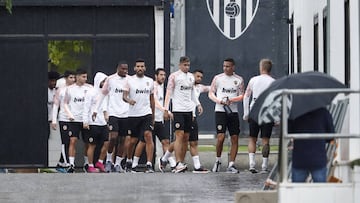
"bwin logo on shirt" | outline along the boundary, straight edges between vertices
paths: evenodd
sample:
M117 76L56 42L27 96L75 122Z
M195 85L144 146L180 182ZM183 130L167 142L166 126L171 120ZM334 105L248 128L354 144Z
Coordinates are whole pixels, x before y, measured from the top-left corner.
M144 89L142 90L136 89L136 92L134 93L139 94L149 94L150 92L150 90L148 89Z
M115 93L123 93L123 90L121 89L116 88L115 91Z
M84 102L85 100L85 98L84 97L80 98L76 98L76 96L73 101L75 102L73 103L80 102Z
M261 0L222 0L224 1L216 0L207 0L207 5L208 11L213 21L221 33L227 38L231 40L235 40L239 37L247 30L254 18L258 9L259 1Z
M224 93L236 93L236 89L233 88L229 89L223 88L222 91Z
M192 88L192 86L185 86L181 85L180 88L180 90L191 90Z

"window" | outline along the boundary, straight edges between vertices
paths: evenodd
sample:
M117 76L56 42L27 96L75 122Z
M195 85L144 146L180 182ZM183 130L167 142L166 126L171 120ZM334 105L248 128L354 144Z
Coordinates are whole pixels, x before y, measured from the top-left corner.
M297 72L300 73L302 72L301 63L301 28L297 28Z
M295 72L294 67L294 50L295 52L294 47L294 31L293 18L294 14L292 14L292 16L288 23L290 24L290 61L291 59L290 64L290 73L294 73Z
M328 73L329 72L328 69L328 45L327 28L328 30L327 21L327 7L325 7L323 11L323 67L324 73Z
M314 71L318 71L319 69L319 63L318 65L319 61L319 48L318 43L319 45L318 39L319 41L318 32L318 17L317 13L314 17L314 28L313 32L314 36L313 35L314 39L314 44L313 48L314 60L313 58L314 62L313 67Z
M344 21L345 41L344 43L345 47L345 71L344 69L345 76L344 80L347 87L350 87L350 19L349 4L349 0L345 0L344 10L345 8L344 16L345 14L344 18L345 22Z

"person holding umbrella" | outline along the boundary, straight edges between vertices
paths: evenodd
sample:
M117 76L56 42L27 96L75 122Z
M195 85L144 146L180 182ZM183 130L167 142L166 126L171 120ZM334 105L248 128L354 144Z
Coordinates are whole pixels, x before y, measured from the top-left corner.
M327 74L319 72L311 71L307 72L294 74L280 78L275 81L257 98L255 103L250 112L249 117L261 124L265 123L278 122L282 121L281 125L288 121L288 133L330 133L334 132L332 118L325 106L331 104L334 98L339 93L335 92L316 92L317 89L342 89L347 87L344 84ZM292 178L293 182L304 182L310 172L312 174L314 182L322 182L326 181L326 164L325 139L315 139L305 140L295 140L294 145L292 169L293 171ZM289 90L297 90L302 90L297 93L288 93ZM284 112L286 117L287 116L285 120L281 120ZM286 101L285 108L281 107Z
M292 182L305 182L310 173L313 181L314 182L326 182L326 177L327 169L326 165L327 161L326 148L326 139L295 139L293 144L294 144L292 156ZM289 124L288 133L335 133L332 116L327 109L323 107L324 108L319 108L309 112L293 120L289 120Z
M256 98L275 80L270 74L272 67L272 61L269 59L262 59L259 64L260 71L260 75L251 78L249 82L244 95L243 103L244 113L242 119L249 122L249 131L250 131L248 147L249 159L249 171L253 173L257 173L257 170L255 168L256 163L255 160L256 145L257 139L259 132L261 132L262 146L262 154L263 158L262 165L262 172L268 172L268 160L270 148L269 143L270 137L272 133L272 129L274 124L273 122L260 125L255 121L249 117L249 112L252 107L256 101ZM251 95L252 99L250 105L249 104Z

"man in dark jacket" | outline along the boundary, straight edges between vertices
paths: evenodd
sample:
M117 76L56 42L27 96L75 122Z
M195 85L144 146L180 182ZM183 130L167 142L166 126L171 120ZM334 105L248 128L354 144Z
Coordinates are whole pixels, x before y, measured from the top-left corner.
M327 170L326 165L327 160L325 147L326 139L295 139L294 142L292 172L292 182L304 182L310 173L314 182L326 182L326 174ZM325 108L319 108L303 115L293 120L289 120L289 133L334 133L334 127L332 117L328 110Z

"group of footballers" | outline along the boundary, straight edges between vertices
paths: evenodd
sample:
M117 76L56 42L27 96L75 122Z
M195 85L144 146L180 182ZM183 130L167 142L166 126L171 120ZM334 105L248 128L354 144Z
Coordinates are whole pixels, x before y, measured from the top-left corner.
M48 91L49 97L49 122L53 129L59 127L61 136L62 148L57 169L61 172L73 173L75 169L75 146L80 134L85 144L84 160L87 172L93 173L102 172L139 172L154 173L153 163L154 147L153 134L158 137L162 145L163 154L158 161L159 170L164 173L168 164L174 174L186 171L188 167L184 160L186 153L189 149L194 165L193 173L206 173L210 171L201 165L198 150L198 128L195 116L202 114L203 109L199 100L199 95L204 92L208 92L209 98L215 102L215 119L217 136L216 151L216 158L212 172L219 172L221 164L221 154L226 133L228 130L231 141L230 158L226 172L239 173L235 163L238 147L238 137L240 132L238 108L238 102L243 101L244 109L243 119L249 121L250 131L249 148L249 170L256 174L255 163L255 154L257 137L260 130L263 143L262 153L263 157L262 172L267 170L269 151L269 141L273 124L264 125L260 126L248 117L249 111L259 94L274 80L270 75L272 63L269 59L261 59L260 64L260 75L251 78L245 92L243 78L235 73L235 63L232 58L228 58L223 61L223 73L219 74L214 77L210 86L202 85L203 71L195 70L190 73L190 57L184 56L179 59L179 70L170 74L165 92L164 84L166 77L166 71L160 67L155 70L155 80L145 75L146 65L144 59L136 59L134 69L135 75L128 75L128 64L124 61L118 62L116 73L108 76L100 72L96 73L93 86L87 83L87 74L85 70L79 69L75 72L68 71L64 73L63 84ZM175 138L173 142L170 142L170 134L166 133L164 123L168 120L172 120ZM139 161L144 149L146 156L146 166L143 171L139 166ZM95 147L101 148L98 159L94 160Z

